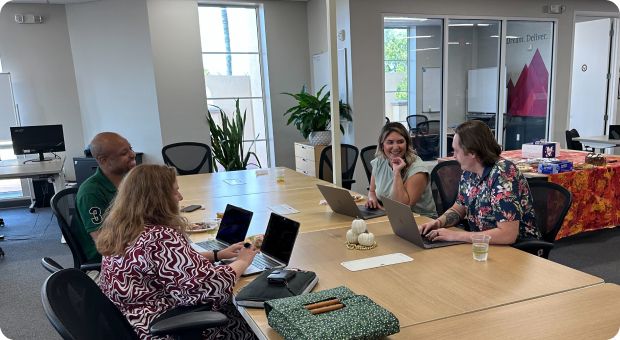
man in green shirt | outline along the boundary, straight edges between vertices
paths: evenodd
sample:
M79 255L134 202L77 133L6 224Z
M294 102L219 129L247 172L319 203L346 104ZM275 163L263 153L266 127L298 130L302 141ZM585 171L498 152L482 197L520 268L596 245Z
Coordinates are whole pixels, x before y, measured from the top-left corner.
M100 262L101 256L96 249L94 241L99 233L99 228L103 220L103 216L115 195L122 179L130 170L136 166L135 155L128 141L118 134L111 132L103 132L96 135L90 143L90 150L99 166L95 173L80 185L76 198L77 215L82 225L83 232L79 235L78 240L82 245L87 258L89 262Z

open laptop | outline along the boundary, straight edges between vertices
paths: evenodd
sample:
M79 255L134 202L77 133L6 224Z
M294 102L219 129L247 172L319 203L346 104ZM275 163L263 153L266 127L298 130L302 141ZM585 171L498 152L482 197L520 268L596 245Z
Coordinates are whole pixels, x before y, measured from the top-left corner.
M217 234L214 240L210 240L203 242L197 244L206 250L219 250L224 249L235 243L242 242L245 238L254 212L249 211L233 205L228 204L223 215Z
M410 207L406 205L387 198L383 198L382 201L386 210L392 228L395 234L404 239L424 249L428 249L466 243L461 241L436 241L432 242L421 235L416 222L412 214Z
M357 218L367 219L384 216L386 212L381 209L371 209L367 208L363 205L356 205L355 201L348 190L340 188L317 184L317 186L320 191L332 210L337 213Z
M609 128L609 134L608 138L611 139L616 140L620 139L620 125L610 125Z
M271 213L267 228L264 237L260 252L255 257L252 263L242 275L245 276L260 273L267 269L274 268L282 268L287 266L291 257L293 249L300 226L300 223L277 214Z

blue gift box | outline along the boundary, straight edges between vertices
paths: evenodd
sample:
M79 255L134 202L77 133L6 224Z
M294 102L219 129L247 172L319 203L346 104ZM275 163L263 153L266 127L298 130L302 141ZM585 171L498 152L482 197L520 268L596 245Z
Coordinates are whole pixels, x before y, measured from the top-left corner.
M569 161L565 160L560 160L560 161L540 163L538 167L538 172L544 174L553 174L571 171L573 168L573 163Z

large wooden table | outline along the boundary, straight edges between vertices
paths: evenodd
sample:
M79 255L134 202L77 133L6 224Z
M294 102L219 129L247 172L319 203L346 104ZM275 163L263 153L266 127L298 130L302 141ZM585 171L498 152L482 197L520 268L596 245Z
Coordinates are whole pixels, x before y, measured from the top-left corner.
M184 197L181 205L201 204L204 209L183 214L191 222L197 222L215 218L217 212L224 212L227 204L235 205L254 212L248 235L264 233L272 210L269 208L277 205L286 204L299 211L299 213L285 215L289 218L299 222L301 232L313 231L350 225L353 218L333 212L328 205L318 204L324 198L315 184L333 185L333 184L286 169L284 184L277 184L273 175L267 175L255 176L256 170L240 171L225 173L206 174L178 177L180 191ZM222 181L227 178L244 180L245 184L237 185L230 185ZM200 241L213 237L212 233L199 233L192 238ZM370 219L369 223L388 220L386 216Z
M277 183L275 176L276 167L267 169L259 169L239 171L221 172L182 176L177 177L178 184L185 199L211 199L217 197L223 197L261 193L287 191L305 188L316 188L316 184L332 184L313 177L307 176L287 168L279 168L284 170L284 183ZM241 184L229 184L232 179L234 183L243 183Z
M620 326L620 286L613 284L603 284L503 306L495 308L404 328L401 328L401 332L391 337L401 339L483 339L487 338L506 339L512 338L527 339L611 339L618 333Z
M474 312L602 283L602 279L520 251L508 246L491 246L488 262L478 262L472 259L471 245L459 245L427 250L423 250L393 234L388 222L369 224L369 230L376 235L378 247L367 251L348 250L344 245L347 227L299 234L289 266L315 271L320 279L315 291L345 285L358 294L366 295L395 314L399 320L401 328ZM340 262L388 254L398 252L405 254L413 258L411 262L350 273ZM279 338L278 334L269 326L263 309L239 308L260 337ZM237 290L247 283L245 278L238 285Z

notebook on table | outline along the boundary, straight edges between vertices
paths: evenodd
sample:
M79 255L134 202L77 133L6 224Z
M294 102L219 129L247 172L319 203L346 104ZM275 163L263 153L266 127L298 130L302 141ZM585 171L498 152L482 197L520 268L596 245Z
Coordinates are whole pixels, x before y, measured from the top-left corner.
M245 276L261 273L267 269L286 267L289 263L300 226L298 222L272 212L267 227L263 240L260 253L256 255L252 263L242 275Z
M242 242L245 238L254 212L252 212L236 206L228 204L226 208L216 235L215 239L199 243L197 244L206 250L221 250L226 248L235 243Z
M355 201L348 190L340 188L317 184L318 189L320 190L323 196L332 210L337 213L356 218L368 219L383 216L385 215L385 211L378 209L370 209L362 205L356 205Z
M395 234L400 237L424 249L429 249L465 243L461 241L431 241L421 235L414 217L409 206L395 201L388 198L382 198L382 201L387 213L390 224Z

